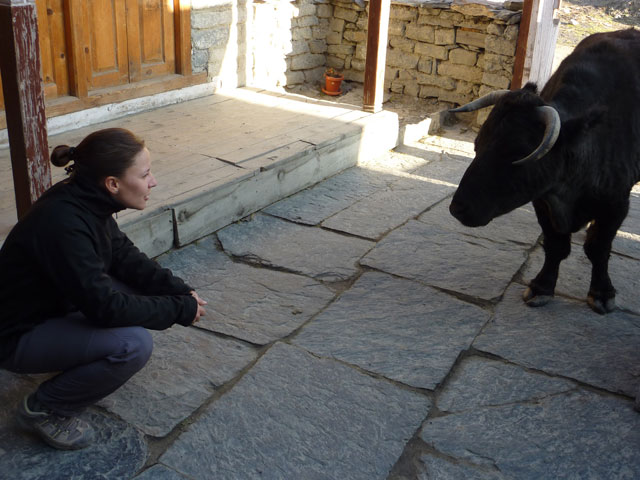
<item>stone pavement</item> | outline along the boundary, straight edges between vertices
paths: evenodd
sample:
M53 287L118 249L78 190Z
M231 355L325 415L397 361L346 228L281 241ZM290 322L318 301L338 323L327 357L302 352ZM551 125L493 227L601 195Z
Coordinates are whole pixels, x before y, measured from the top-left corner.
M638 297L640 256L640 193L633 193L631 213L615 243L610 266L621 309L604 317L591 312L585 302L590 270L576 236L572 255L563 265L555 300L539 310L526 307L520 299L525 284L541 265L540 231L528 205L479 229L467 229L456 223L447 210L450 197L470 158L426 145L398 149L378 161L363 163L157 260L186 279L209 303L207 316L197 326L154 332L155 348L150 364L121 389L85 414L100 429L98 444L80 452L57 452L19 430L13 417L13 406L43 378L39 376L19 376L0 371L0 477L10 479L327 479L640 479L640 415L633 410L633 398L640 383L640 301Z

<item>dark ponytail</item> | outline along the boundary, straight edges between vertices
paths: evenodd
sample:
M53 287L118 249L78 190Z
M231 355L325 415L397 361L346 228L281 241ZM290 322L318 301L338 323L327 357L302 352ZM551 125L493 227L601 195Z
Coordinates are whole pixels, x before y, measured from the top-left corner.
M80 175L98 183L108 176L121 177L128 168L133 164L134 158L145 146L144 141L128 130L120 128L110 128L94 132L83 139L77 147L70 147L66 145L61 145L54 148L51 155L51 161L54 166L62 167L73 161L74 163L65 169L71 176Z

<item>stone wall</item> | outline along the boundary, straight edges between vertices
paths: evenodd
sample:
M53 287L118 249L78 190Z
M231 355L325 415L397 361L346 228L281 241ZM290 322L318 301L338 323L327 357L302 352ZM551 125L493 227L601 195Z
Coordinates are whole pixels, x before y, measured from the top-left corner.
M204 0L194 4L192 11L193 71L207 71L210 79L224 86L254 85L265 88L291 86L304 83L319 83L326 67L333 67L343 72L347 81L363 83L366 52L368 2L348 0L253 0ZM516 6L511 8L488 6L481 0L442 0L437 3L429 0L392 1L388 33L389 37L386 67L385 88L395 93L462 104L489 91L509 87L512 76L522 2L504 2Z
M505 8L494 9L482 4L459 1L434 3L415 1L411 2L392 1L389 23L385 81L385 88L391 92L423 98L433 98L457 104L465 103L492 90L509 88L512 77L521 13L521 3L515 4L516 12ZM327 65L343 70L345 79L363 83L366 52L367 9L351 1L331 0L334 10L328 37Z
M192 61L192 69L194 73L207 71L209 81L215 82L216 86L232 88L247 85L247 62L249 46L247 41L248 21L252 0L199 0L192 2L191 15Z
M325 69L327 49L326 39L334 7L325 0L267 0L263 1L239 0L204 0L192 3L192 65L194 73L206 71L210 81L216 82L217 87L230 87L252 85L269 88L316 82L320 80Z

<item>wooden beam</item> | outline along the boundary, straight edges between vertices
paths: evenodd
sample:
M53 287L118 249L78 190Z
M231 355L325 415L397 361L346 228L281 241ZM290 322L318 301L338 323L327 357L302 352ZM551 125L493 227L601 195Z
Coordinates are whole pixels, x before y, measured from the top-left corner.
M0 0L0 44L4 48L0 60L11 159L18 218L24 216L38 197L51 185L51 172L49 161L43 86L41 75L40 55L35 0Z
M388 30L390 11L390 0L370 0L369 5L368 30L364 82L364 87L363 110L369 112L378 112L382 109L387 43L388 43Z
M67 33L67 43L66 48L68 53L70 94L80 98L84 98L88 96L88 84L85 59L86 55L85 49L86 45L84 27L86 12L86 4L78 0L64 0L64 7L65 29Z
M189 0L174 0L175 43L176 65L176 73L183 75L192 75L191 56L191 24L190 20L191 10Z
M533 0L524 0L523 11L521 18L514 65L514 71L511 86L511 90L516 90L522 87L526 57L529 40L530 29L533 4Z

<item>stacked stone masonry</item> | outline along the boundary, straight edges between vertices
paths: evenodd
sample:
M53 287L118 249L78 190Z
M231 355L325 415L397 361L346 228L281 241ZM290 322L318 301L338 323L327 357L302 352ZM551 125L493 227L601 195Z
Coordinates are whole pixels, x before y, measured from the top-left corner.
M252 85L268 88L320 82L326 68L331 67L342 71L347 81L364 83L368 16L368 2L349 0L299 0L293 1L207 0L192 10L193 71L208 71L210 79L227 86ZM512 79L522 2L505 2L503 7L488 6L483 0L446 0L435 3L431 0L392 1L389 23L385 83L385 89L394 93L461 104L493 90L508 88Z

